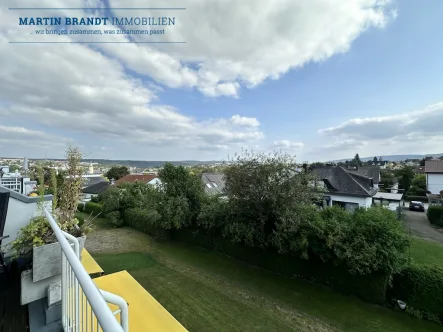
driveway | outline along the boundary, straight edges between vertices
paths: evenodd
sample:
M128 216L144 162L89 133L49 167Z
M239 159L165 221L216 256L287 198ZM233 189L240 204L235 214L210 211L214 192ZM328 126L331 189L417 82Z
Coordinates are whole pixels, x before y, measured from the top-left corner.
M443 244L443 228L439 228L431 225L427 219L426 212L409 211L407 207L403 207L404 217L404 222L405 226L408 230L410 229L412 234L427 240L438 242Z

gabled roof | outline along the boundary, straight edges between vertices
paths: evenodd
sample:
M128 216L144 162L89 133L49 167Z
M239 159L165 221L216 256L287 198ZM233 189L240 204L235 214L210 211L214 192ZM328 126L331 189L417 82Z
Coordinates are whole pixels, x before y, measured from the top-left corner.
M364 167L359 167L357 171L357 169L347 169L348 172L351 172L359 174L369 178L372 178L375 184L379 183L380 175L380 167L378 166L362 166Z
M103 181L87 187L82 190L83 193L94 194L99 194L105 190L107 189L110 184L106 181Z
M225 186L224 175L223 173L203 173L202 176L202 180L205 186L205 189L208 194L221 194L223 191Z
M370 178L353 172L349 172L340 166L327 166L315 168L313 171L321 180L323 180L330 194L346 195L357 196L370 197L376 194L377 189L373 187L373 180Z
M425 162L425 173L443 173L443 160L428 160L426 161Z
M103 177L99 176L95 176L91 177L84 177L83 180L83 186L84 188L101 182L106 182L106 181Z
M116 186L117 185L127 182L135 182L137 181L147 183L154 179L158 177L157 175L152 175L134 174L130 174L118 179L120 180L115 181Z

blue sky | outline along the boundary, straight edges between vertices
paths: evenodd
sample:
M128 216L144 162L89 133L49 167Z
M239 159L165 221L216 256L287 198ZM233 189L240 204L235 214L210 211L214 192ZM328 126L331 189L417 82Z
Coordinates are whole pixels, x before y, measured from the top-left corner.
M339 1L343 8L338 9L325 0L315 0L311 2L278 0L267 11L246 5L238 5L243 17L230 17L229 11L220 2L188 1L186 12L177 14L178 27L171 27L165 40L186 39L187 44L154 46L132 45L20 45L8 44L16 35L11 34L11 27L30 39L29 32L16 25L16 14L2 7L1 49L11 57L5 65L12 70L0 74L5 88L0 96L0 111L4 120L0 123L0 154L36 157L60 157L66 144L79 145L89 158L168 160L193 159L223 159L244 147L266 152L279 149L297 156L300 161L330 160L351 157L357 152L362 156L414 153L443 153L443 99L442 92L443 68L441 40L443 1L429 0L424 7L420 1L389 1L371 0ZM46 0L41 7L86 5L95 7L100 1L64 0ZM36 73L56 73L59 69L67 71L65 76L42 79L39 87L22 83ZM109 7L138 6L144 1L108 0ZM255 25L260 16L262 32L252 28L235 29L242 24ZM209 9L224 16L226 25L207 14ZM35 64L25 57L16 60L18 54L35 55ZM43 144L27 143L31 137L38 137ZM276 24L275 17L289 25ZM114 10L116 16L128 15ZM83 41L80 35L71 40ZM148 16L144 11L136 16Z

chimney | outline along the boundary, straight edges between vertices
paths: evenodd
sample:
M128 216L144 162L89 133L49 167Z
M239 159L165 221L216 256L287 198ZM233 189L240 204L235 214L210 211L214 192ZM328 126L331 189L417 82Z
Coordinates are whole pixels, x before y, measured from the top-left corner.
M356 171L360 170L359 169L358 163L356 166Z

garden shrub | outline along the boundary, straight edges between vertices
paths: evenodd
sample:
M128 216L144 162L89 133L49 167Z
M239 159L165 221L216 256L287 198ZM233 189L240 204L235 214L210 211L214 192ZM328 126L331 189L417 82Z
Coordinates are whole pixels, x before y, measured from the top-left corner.
M77 211L82 212L83 212L84 208L84 203L78 203L77 207Z
M418 310L422 313L423 317L429 320L437 320L442 321L443 317L443 268L432 265L413 265L406 268L400 273L394 275L392 288L390 291L390 297L399 300L404 301L411 310Z
M94 203L100 203L100 197L98 196L92 196L90 201Z
M83 211L86 213L92 214L92 215L96 216L102 213L102 211L103 209L101 204L91 202L87 202L84 207Z
M138 208L130 208L125 211L123 216L125 223L141 231L158 238L167 238L170 233L166 230L161 228L161 215L155 210L150 210Z
M430 205L428 208L427 213L427 217L430 223L433 224L443 227L443 206L434 205Z
M124 221L119 211L114 211L107 214L106 213L106 217L111 223L113 225L116 227L121 227L124 225Z

